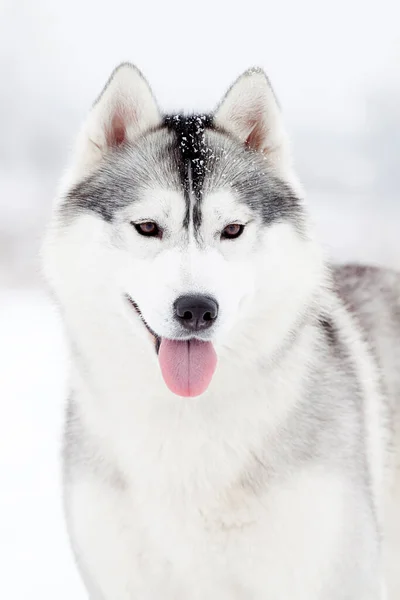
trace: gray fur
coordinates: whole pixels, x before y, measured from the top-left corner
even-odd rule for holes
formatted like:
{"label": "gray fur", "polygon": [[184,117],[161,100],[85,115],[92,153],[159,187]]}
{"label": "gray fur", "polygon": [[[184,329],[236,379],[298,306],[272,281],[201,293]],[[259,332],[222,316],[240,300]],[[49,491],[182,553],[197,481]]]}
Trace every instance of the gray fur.
{"label": "gray fur", "polygon": [[394,411],[400,407],[400,275],[393,270],[355,264],[337,267],[334,273],[336,288],[348,309],[352,313],[360,327],[367,342],[379,365],[391,410]]}
{"label": "gray fur", "polygon": [[[109,223],[117,212],[140,200],[141,191],[152,185],[181,192],[187,204],[189,203],[189,172],[193,195],[197,200],[195,209],[192,213],[194,228],[198,229],[201,219],[201,199],[207,194],[226,188],[232,190],[239,201],[244,203],[267,225],[279,221],[291,221],[301,232],[304,218],[302,206],[294,191],[272,171],[262,154],[242,145],[225,132],[214,130],[211,126],[194,129],[190,126],[191,120],[201,117],[176,115],[168,118],[168,122],[178,122],[185,133],[189,130],[186,137],[180,130],[179,136],[171,125],[151,131],[137,140],[135,144],[129,144],[115,149],[105,157],[97,170],[69,191],[61,206],[61,213],[64,217],[71,218],[87,211],[93,212]],[[187,225],[189,210],[182,225]],[[182,149],[182,143],[187,145]]]}
{"label": "gray fur", "polygon": [[349,474],[352,480],[358,480],[359,484],[367,490],[369,486],[369,475],[364,448],[365,438],[362,391],[355,368],[351,349],[342,335],[340,324],[335,322],[334,317],[317,313],[309,313],[304,320],[299,322],[295,330],[291,332],[291,342],[285,351],[293,350],[296,345],[301,346],[304,331],[312,328],[316,345],[320,351],[319,361],[310,372],[307,392],[302,403],[296,406],[287,419],[284,429],[278,430],[272,439],[265,440],[265,445],[248,465],[240,483],[258,493],[276,479],[284,480],[307,464],[322,461],[328,470],[338,469]]}

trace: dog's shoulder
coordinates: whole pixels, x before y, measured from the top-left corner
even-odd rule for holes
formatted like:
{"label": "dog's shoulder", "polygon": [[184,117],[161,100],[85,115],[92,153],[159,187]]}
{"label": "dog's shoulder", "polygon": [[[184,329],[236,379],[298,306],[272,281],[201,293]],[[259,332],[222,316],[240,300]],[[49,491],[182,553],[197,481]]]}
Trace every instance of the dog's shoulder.
{"label": "dog's shoulder", "polygon": [[372,315],[376,311],[384,311],[389,313],[394,325],[400,325],[400,273],[391,269],[355,264],[336,265],[332,268],[335,288],[339,295],[345,303],[348,309],[355,313],[360,314],[362,319],[366,319],[368,315]]}
{"label": "dog's shoulder", "polygon": [[400,274],[394,270],[353,264],[335,267],[333,271],[335,289],[349,311],[357,323],[377,362],[378,362],[389,397],[393,404],[400,396],[400,347],[398,343],[400,336]]}

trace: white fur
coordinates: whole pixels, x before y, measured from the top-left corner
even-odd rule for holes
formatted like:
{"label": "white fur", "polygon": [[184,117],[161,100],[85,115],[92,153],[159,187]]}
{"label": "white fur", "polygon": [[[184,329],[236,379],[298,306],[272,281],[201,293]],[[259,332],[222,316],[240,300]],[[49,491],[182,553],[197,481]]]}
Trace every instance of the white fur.
{"label": "white fur", "polygon": [[[271,479],[271,484],[255,492],[241,480],[261,448],[272,462],[277,449],[270,441],[282,427],[289,413],[301,403],[306,393],[309,371],[323,365],[314,328],[306,325],[287,354],[280,348],[287,332],[317,303],[336,317],[357,357],[355,368],[365,382],[366,452],[373,475],[373,499],[381,515],[385,442],[374,366],[350,317],[326,290],[324,261],[308,229],[302,236],[289,224],[275,224],[265,229],[254,220],[235,243],[222,242],[219,234],[225,225],[252,217],[229,190],[218,191],[203,198],[202,245],[181,228],[185,204],[178,192],[152,187],[137,205],[129,206],[111,225],[95,215],[85,214],[66,225],[55,218],[44,249],[47,275],[62,307],[67,333],[73,347],[71,385],[91,457],[106,468],[97,472],[84,464],[76,467],[78,474],[66,480],[66,510],[73,547],[92,600],[384,600],[379,550],[367,515],[368,503],[359,488],[342,472],[327,472],[317,459],[293,473]],[[208,390],[200,398],[181,399],[167,389],[162,378],[151,337],[123,295],[128,294],[137,302],[147,323],[159,336],[174,336],[170,306],[180,294],[199,292],[214,296],[220,305],[220,321],[214,334],[219,366]],[[138,111],[126,130],[130,139],[158,122],[158,112],[147,87],[133,71],[124,70],[109,86],[91,114],[67,185],[95,169],[102,153],[107,151],[104,130],[116,105],[132,97]],[[266,134],[263,150],[291,182],[292,168],[285,161],[286,149],[281,121],[272,92],[263,74],[245,75],[217,111],[217,120],[245,142],[261,114]],[[168,232],[162,241],[140,237],[129,223],[146,219],[160,222]],[[108,468],[117,473],[117,482],[111,483]]]}

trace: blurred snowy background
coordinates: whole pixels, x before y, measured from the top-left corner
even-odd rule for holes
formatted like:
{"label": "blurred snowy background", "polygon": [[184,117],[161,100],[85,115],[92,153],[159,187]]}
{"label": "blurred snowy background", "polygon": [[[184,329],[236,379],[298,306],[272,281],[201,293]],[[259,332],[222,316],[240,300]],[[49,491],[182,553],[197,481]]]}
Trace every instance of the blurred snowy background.
{"label": "blurred snowy background", "polygon": [[66,375],[65,354],[58,319],[40,284],[37,253],[57,181],[67,161],[69,150],[82,119],[116,64],[130,59],[143,70],[164,109],[211,109],[239,73],[251,65],[263,66],[271,78],[283,108],[294,143],[295,159],[319,228],[320,236],[337,260],[353,259],[400,267],[400,204],[398,200],[398,158],[400,151],[399,7],[395,0],[338,0],[329,3],[316,0],[248,0],[242,3],[176,0],[160,2],[73,0],[65,1],[0,0],[0,501],[0,597],[10,600],[83,600],[85,596],[71,559],[62,518],[58,454]]}

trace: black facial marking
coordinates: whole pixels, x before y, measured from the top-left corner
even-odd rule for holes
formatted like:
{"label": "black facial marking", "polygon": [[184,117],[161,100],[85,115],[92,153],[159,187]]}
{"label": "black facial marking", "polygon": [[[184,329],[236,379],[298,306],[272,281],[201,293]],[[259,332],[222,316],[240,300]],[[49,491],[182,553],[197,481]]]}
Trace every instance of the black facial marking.
{"label": "black facial marking", "polygon": [[188,227],[191,219],[196,234],[200,236],[203,196],[218,190],[231,191],[238,202],[246,204],[265,226],[278,222],[291,222],[301,234],[304,229],[304,212],[302,204],[290,185],[277,176],[264,155],[245,146],[228,133],[214,126],[212,115],[166,115],[159,126],[144,134],[133,144],[126,144],[104,156],[95,170],[87,177],[71,188],[60,206],[60,215],[68,220],[85,212],[95,214],[107,222],[112,222],[118,213],[133,204],[140,201],[146,191],[154,186],[183,192],[186,207],[183,225]]}
{"label": "black facial marking", "polygon": [[[289,185],[276,176],[269,167],[263,155],[240,143],[227,132],[215,128],[212,115],[165,115],[163,125],[170,131],[174,132],[176,139],[174,146],[176,161],[175,169],[179,172],[187,206],[184,226],[188,227],[190,216],[190,191],[195,199],[192,218],[195,231],[199,229],[201,222],[201,208],[205,179],[213,181],[211,188],[225,187],[229,186],[237,195],[238,200],[245,203],[253,210],[259,214],[264,225],[279,221],[292,221],[302,231],[303,210],[299,199]],[[208,132],[215,132],[213,136],[207,135]]]}
{"label": "black facial marking", "polygon": [[190,216],[190,195],[192,191],[195,200],[192,217],[195,230],[199,229],[201,222],[201,203],[203,187],[207,166],[212,150],[207,146],[205,138],[206,128],[213,129],[213,117],[210,115],[179,115],[165,115],[163,123],[168,130],[173,131],[176,137],[176,153],[177,163],[176,167],[179,172],[187,206],[184,222],[184,226],[188,228]]}

